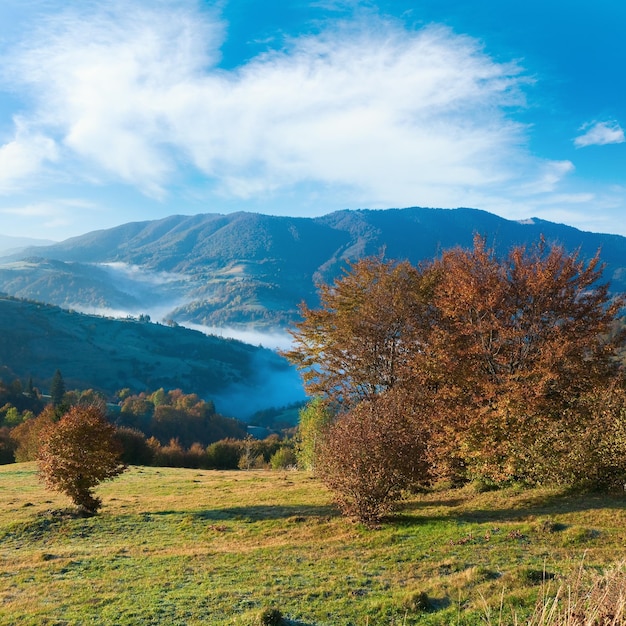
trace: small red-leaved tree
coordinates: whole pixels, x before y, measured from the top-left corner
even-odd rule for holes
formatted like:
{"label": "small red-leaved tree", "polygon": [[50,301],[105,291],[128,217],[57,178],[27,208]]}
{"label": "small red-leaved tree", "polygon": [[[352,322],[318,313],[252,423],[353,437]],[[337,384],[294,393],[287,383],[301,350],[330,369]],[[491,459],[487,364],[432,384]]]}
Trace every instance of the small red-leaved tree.
{"label": "small red-leaved tree", "polygon": [[61,492],[70,497],[75,504],[87,512],[94,513],[101,507],[101,499],[93,496],[93,489],[101,482],[115,477],[122,473],[127,467],[120,462],[121,446],[115,435],[115,429],[106,419],[101,409],[95,406],[74,406],[56,423],[51,424],[44,434],[38,458],[40,476],[47,488]]}
{"label": "small red-leaved tree", "polygon": [[370,400],[364,400],[329,427],[317,449],[315,470],[325,484],[333,491],[336,501],[344,513],[368,525],[374,525],[397,506],[405,489],[428,480],[429,468],[426,452],[427,440],[427,429],[412,412],[403,394],[391,390]]}

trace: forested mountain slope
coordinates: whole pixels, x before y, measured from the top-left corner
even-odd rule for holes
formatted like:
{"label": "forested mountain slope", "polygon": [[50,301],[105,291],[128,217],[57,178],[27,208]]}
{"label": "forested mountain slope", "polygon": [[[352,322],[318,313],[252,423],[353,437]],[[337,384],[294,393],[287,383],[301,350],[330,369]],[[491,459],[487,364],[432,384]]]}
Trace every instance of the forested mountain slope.
{"label": "forested mountain slope", "polygon": [[206,399],[213,399],[219,412],[241,418],[258,409],[283,405],[302,398],[303,394],[298,376],[285,360],[272,351],[233,340],[211,336],[181,327],[172,327],[135,320],[116,320],[64,310],[59,307],[0,296],[0,378],[7,380],[18,378],[25,382],[32,376],[34,385],[46,393],[56,369],[60,369],[68,389],[95,389],[110,395],[127,386],[134,392],[150,390],[180,388],[186,393],[196,393]]}
{"label": "forested mountain slope", "polygon": [[110,311],[136,314],[149,312],[153,318],[217,327],[250,325],[258,329],[284,329],[296,319],[299,301],[315,302],[317,281],[330,281],[344,269],[346,261],[383,252],[387,258],[407,259],[414,263],[437,256],[442,250],[456,245],[470,246],[475,233],[482,235],[501,254],[513,245],[535,243],[543,235],[549,243],[560,243],[569,251],[580,249],[582,258],[591,258],[599,248],[607,268],[605,274],[614,291],[626,291],[626,237],[596,234],[537,219],[515,222],[479,210],[409,208],[405,209],[341,211],[317,218],[289,218],[246,213],[173,216],[160,220],[132,223],[102,231],[97,231],[50,246],[32,248],[25,253],[4,258],[0,264],[0,291],[84,311]]}

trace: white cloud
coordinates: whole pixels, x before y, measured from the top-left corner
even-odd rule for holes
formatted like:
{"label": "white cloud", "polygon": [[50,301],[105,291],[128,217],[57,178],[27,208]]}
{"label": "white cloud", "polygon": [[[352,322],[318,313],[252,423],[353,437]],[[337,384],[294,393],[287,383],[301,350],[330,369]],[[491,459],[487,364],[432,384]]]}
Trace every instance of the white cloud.
{"label": "white cloud", "polygon": [[342,28],[294,42],[289,50],[260,57],[227,80],[211,77],[179,101],[176,115],[178,136],[199,168],[221,181],[224,194],[250,195],[310,180],[351,189],[349,193],[371,204],[395,202],[425,188],[487,185],[512,175],[503,165],[503,153],[514,151],[521,140],[522,128],[507,119],[501,108],[519,102],[519,79],[516,67],[494,64],[480,52],[474,41],[434,27],[414,34],[382,22],[378,31]]}
{"label": "white cloud", "polygon": [[575,147],[585,147],[595,145],[603,145],[624,143],[626,139],[624,131],[616,121],[610,121],[608,122],[596,122],[584,125],[580,130],[586,130],[584,134],[577,136],[574,140]]}
{"label": "white cloud", "polygon": [[524,148],[526,129],[508,116],[509,107],[524,106],[522,89],[527,82],[516,65],[496,63],[483,52],[476,41],[436,26],[414,32],[371,15],[369,21],[335,24],[319,35],[292,39],[284,50],[267,53],[229,72],[217,66],[225,28],[217,17],[195,11],[192,3],[162,4],[155,11],[124,6],[89,14],[65,13],[56,17],[24,47],[14,64],[22,84],[39,98],[28,124],[43,137],[53,137],[83,163],[82,177],[115,177],[154,197],[163,197],[172,181],[185,174],[190,164],[212,182],[223,196],[248,199],[305,184],[319,184],[366,206],[385,206],[421,203],[439,205],[464,204],[469,191],[495,194],[510,182],[545,184],[545,164],[532,158]]}
{"label": "white cloud", "polygon": [[96,208],[92,203],[80,199],[64,198],[49,200],[28,202],[0,207],[0,216],[10,216],[9,224],[14,225],[17,221],[23,225],[14,231],[26,236],[34,232],[40,231],[42,237],[61,240],[68,236],[67,230],[75,221],[75,214],[85,216]]}
{"label": "white cloud", "polygon": [[21,120],[15,118],[14,122],[16,127],[15,137],[10,141],[0,146],[0,192],[10,192],[18,186],[26,179],[39,171],[46,162],[56,161],[58,157],[58,151],[55,142],[51,139],[38,132],[31,132]]}
{"label": "white cloud", "polygon": [[174,157],[169,151],[177,146],[168,132],[169,119],[160,102],[177,84],[191,82],[206,64],[215,62],[221,37],[219,22],[201,21],[198,15],[174,6],[151,10],[120,3],[107,10],[90,14],[79,14],[69,11],[52,19],[25,44],[14,64],[13,79],[38,96],[38,107],[30,122],[60,137],[60,141],[85,162],[140,188],[147,195],[162,196],[164,185],[175,168]]}
{"label": "white cloud", "polygon": [[248,328],[216,327],[211,327],[189,322],[185,322],[181,324],[187,328],[202,332],[209,335],[214,335],[225,338],[230,338],[254,345],[259,345],[270,349],[279,350],[286,350],[292,347],[293,339],[287,332],[264,332],[256,330],[252,327]]}
{"label": "white cloud", "polygon": [[[0,175],[0,191],[9,187],[2,181],[25,182],[47,164],[55,164],[60,179],[101,185],[120,181],[159,200],[199,174],[226,201],[235,202],[297,198],[287,211],[293,215],[307,202],[296,196],[306,188],[309,208],[316,202],[323,212],[339,206],[476,206],[502,215],[524,217],[560,192],[563,203],[577,203],[580,196],[563,196],[562,181],[574,168],[570,161],[548,161],[534,157],[525,145],[529,129],[513,120],[516,109],[525,105],[524,91],[530,82],[517,65],[494,62],[475,40],[435,25],[416,32],[371,14],[355,21],[330,24],[320,35],[289,39],[283,49],[261,55],[230,71],[219,68],[220,48],[228,29],[215,13],[198,11],[195,1],[162,1],[144,9],[138,2],[106,3],[104,10],[73,10],[53,16],[4,64],[13,89],[35,99],[23,114],[22,132],[15,135],[24,156]],[[58,220],[71,212],[68,206],[56,210]],[[605,132],[620,128],[605,122]]]}
{"label": "white cloud", "polygon": [[573,172],[575,168],[571,161],[566,160],[564,161],[546,161],[542,163],[538,163],[538,167],[535,176],[512,195],[518,196],[522,195],[527,196],[532,196],[554,192],[565,176]]}

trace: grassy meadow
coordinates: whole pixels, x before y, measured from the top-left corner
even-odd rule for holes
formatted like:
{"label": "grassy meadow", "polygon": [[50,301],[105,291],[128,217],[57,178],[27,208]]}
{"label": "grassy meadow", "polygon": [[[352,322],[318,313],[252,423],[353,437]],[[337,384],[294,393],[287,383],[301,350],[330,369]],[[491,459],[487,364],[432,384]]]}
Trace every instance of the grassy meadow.
{"label": "grassy meadow", "polygon": [[68,499],[42,489],[34,464],[0,465],[0,625],[161,625],[262,624],[260,613],[264,607],[278,607],[288,624],[301,626],[433,625],[521,624],[535,609],[536,599],[554,592],[569,575],[592,575],[622,560],[626,543],[626,510],[624,497],[568,494],[555,489],[517,490],[478,493],[469,486],[459,490],[440,490],[411,497],[402,512],[378,529],[368,529],[339,516],[325,487],[305,473],[280,471],[229,472],[143,467],[134,467],[114,481],[98,488],[104,506],[98,516],[82,519],[71,514]]}

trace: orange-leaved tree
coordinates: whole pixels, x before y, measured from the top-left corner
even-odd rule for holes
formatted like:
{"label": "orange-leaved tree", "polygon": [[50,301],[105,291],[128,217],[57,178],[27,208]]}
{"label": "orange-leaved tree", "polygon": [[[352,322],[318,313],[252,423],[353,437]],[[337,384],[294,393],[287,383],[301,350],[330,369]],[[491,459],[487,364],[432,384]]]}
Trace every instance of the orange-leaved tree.
{"label": "orange-leaved tree", "polygon": [[53,405],[49,403],[37,417],[28,419],[12,429],[11,434],[12,439],[16,442],[15,459],[18,462],[36,461],[38,457],[39,451],[41,446],[42,434],[50,428],[57,418],[55,409]]}
{"label": "orange-leaved tree", "polygon": [[307,390],[315,399],[302,414],[299,435],[301,461],[314,470],[333,491],[343,511],[369,524],[375,523],[397,503],[404,488],[427,479],[426,445],[428,428],[419,403],[414,403],[415,393],[410,399],[406,391],[420,384],[414,377],[413,356],[422,350],[431,326],[433,277],[408,263],[386,261],[379,256],[361,260],[351,265],[349,271],[332,284],[320,287],[321,308],[313,310],[303,304],[301,308],[303,319],[293,331],[293,348],[284,354],[301,370]]}
{"label": "orange-leaved tree", "polygon": [[58,422],[50,424],[43,436],[38,458],[40,477],[48,488],[61,492],[70,497],[75,504],[89,513],[95,513],[101,507],[101,499],[94,496],[93,489],[101,482],[116,477],[127,468],[120,461],[122,449],[120,443],[115,436],[115,428],[106,419],[101,409],[96,406],[73,406]]}
{"label": "orange-leaved tree", "polygon": [[[614,330],[625,299],[610,296],[607,285],[601,283],[603,269],[598,255],[587,261],[541,239],[535,246],[515,246],[505,257],[498,257],[479,236],[471,249],[453,248],[420,269],[405,263],[384,262],[378,257],[360,261],[332,285],[320,287],[321,306],[317,310],[302,306],[303,320],[294,329],[294,346],[287,356],[301,369],[307,390],[338,408],[336,420],[364,401],[371,401],[392,390],[402,392],[406,411],[428,435],[428,455],[437,472],[456,478],[480,478],[499,483],[516,479],[533,483],[617,483],[626,477],[626,418],[623,375],[618,355],[624,346],[625,334]],[[368,411],[361,409],[350,414],[350,420],[365,419]]]}
{"label": "orange-leaved tree", "polygon": [[[598,283],[602,270],[598,254],[587,262],[557,246],[547,246],[543,240],[533,247],[514,247],[503,260],[486,247],[484,239],[476,236],[472,250],[456,248],[445,252],[434,264],[439,280],[433,301],[438,313],[438,322],[430,337],[429,346],[440,375],[439,414],[443,418],[447,435],[454,430],[455,440],[446,442],[460,451],[471,473],[494,480],[521,479],[537,482],[561,479],[556,471],[544,473],[542,467],[563,468],[563,480],[572,481],[577,464],[581,479],[587,470],[576,441],[591,424],[595,414],[589,404],[590,394],[612,387],[620,378],[617,351],[624,341],[623,334],[610,332],[624,300],[610,298],[607,285]],[[546,455],[545,441],[552,439],[552,455],[562,456],[556,466]]]}
{"label": "orange-leaved tree", "polygon": [[301,371],[307,390],[311,396],[322,396],[332,406],[341,412],[398,385],[406,387],[411,370],[407,365],[423,340],[429,325],[429,304],[432,281],[419,270],[407,262],[385,261],[378,256],[363,259],[351,264],[348,271],[331,285],[320,285],[320,307],[315,310],[301,304],[302,321],[297,324],[291,333],[294,339],[292,348],[283,354]]}

